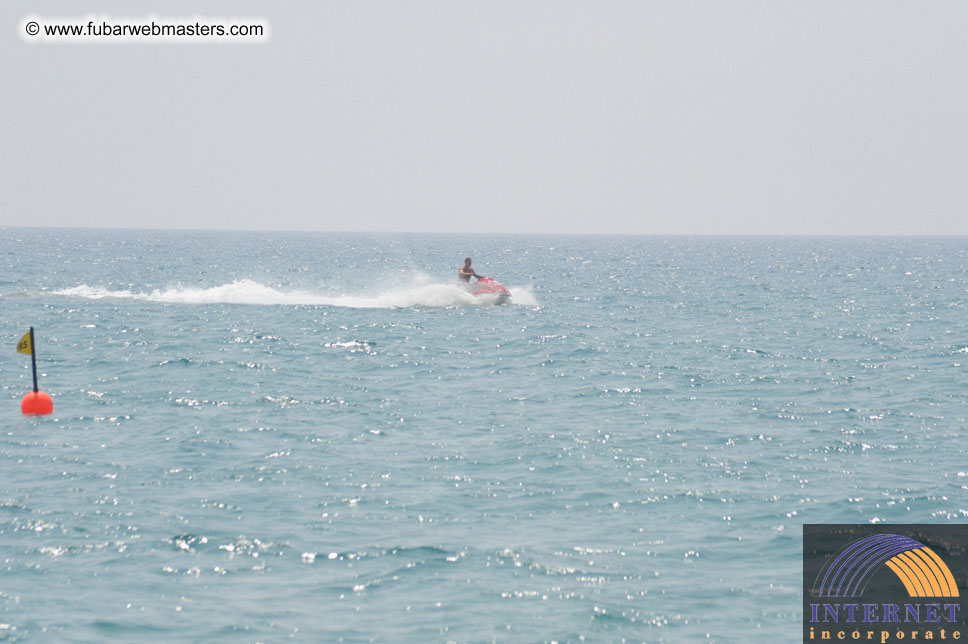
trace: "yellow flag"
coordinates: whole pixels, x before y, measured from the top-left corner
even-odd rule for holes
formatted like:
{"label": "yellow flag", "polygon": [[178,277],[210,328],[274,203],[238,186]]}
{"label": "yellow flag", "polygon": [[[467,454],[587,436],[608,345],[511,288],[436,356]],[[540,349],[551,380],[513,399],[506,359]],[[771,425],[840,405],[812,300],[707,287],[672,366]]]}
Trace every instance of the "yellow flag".
{"label": "yellow flag", "polygon": [[17,352],[28,354],[32,354],[31,335],[30,331],[21,338],[17,345]]}

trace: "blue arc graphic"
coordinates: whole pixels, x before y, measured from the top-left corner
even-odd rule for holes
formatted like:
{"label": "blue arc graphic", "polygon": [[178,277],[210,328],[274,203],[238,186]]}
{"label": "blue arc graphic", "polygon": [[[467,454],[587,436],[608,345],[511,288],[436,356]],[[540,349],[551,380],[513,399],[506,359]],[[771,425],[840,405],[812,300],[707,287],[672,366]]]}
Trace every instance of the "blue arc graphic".
{"label": "blue arc graphic", "polygon": [[818,589],[818,597],[857,597],[862,595],[869,579],[877,567],[898,554],[926,546],[916,540],[893,534],[878,534],[861,539],[849,545],[834,558],[828,562],[817,578],[823,577]]}

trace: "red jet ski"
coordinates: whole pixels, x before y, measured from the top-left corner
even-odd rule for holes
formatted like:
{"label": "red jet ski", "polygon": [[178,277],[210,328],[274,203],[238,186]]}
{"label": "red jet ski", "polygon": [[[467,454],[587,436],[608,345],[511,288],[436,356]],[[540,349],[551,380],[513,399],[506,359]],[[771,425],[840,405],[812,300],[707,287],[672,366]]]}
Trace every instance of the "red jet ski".
{"label": "red jet ski", "polygon": [[471,293],[475,296],[497,296],[496,301],[497,304],[504,304],[510,299],[511,293],[506,287],[489,277],[481,277],[474,283],[468,285]]}

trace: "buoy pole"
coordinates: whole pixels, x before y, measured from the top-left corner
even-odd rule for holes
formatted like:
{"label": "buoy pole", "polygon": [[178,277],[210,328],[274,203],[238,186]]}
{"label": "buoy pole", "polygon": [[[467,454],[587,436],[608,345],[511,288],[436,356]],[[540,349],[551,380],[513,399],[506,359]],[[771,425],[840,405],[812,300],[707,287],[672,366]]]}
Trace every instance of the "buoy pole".
{"label": "buoy pole", "polygon": [[36,361],[34,334],[34,329],[31,325],[29,332],[30,336],[32,366],[33,378],[33,390],[36,394],[39,390],[38,385]]}

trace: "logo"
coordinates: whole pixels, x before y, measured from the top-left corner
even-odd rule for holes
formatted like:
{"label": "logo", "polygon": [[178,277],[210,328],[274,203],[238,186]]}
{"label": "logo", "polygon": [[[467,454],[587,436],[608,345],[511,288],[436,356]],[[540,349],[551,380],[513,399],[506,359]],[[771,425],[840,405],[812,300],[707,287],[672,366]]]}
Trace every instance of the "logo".
{"label": "logo", "polygon": [[968,639],[968,634],[959,587],[963,588],[968,567],[968,525],[805,525],[803,561],[804,585],[803,641],[919,642]]}

